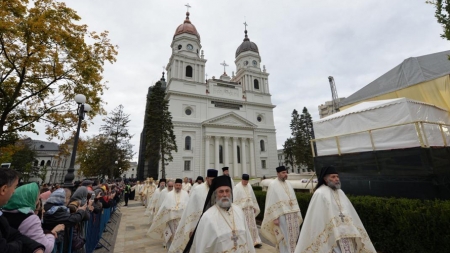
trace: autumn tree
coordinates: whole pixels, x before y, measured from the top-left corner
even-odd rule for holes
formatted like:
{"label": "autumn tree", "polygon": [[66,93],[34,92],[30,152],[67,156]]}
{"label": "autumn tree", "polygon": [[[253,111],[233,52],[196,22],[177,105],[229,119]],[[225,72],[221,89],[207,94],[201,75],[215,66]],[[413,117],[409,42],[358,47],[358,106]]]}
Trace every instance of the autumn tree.
{"label": "autumn tree", "polygon": [[37,132],[35,126],[39,122],[44,122],[46,126],[46,134],[52,137],[58,136],[59,132],[73,131],[77,120],[77,115],[73,112],[74,106],[73,99],[76,94],[85,94],[92,109],[88,117],[93,117],[104,112],[102,107],[103,101],[101,97],[106,86],[102,75],[105,62],[115,63],[118,48],[110,43],[107,31],[99,33],[88,30],[88,26],[80,23],[80,19],[75,10],[68,7],[63,3],[52,0],[8,0],[0,2],[0,139],[7,135],[25,131]]}
{"label": "autumn tree", "polygon": [[177,147],[173,130],[172,118],[169,108],[168,100],[165,99],[164,77],[152,87],[150,96],[148,98],[144,121],[144,126],[146,138],[146,158],[150,160],[161,162],[162,178],[166,177],[165,166],[173,160],[172,152],[177,152]]}

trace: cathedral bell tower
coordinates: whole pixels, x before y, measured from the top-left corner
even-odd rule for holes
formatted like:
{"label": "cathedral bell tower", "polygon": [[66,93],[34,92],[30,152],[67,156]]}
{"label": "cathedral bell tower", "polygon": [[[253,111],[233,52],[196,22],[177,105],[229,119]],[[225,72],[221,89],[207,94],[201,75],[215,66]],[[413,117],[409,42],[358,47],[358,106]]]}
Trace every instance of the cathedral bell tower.
{"label": "cathedral bell tower", "polygon": [[[257,94],[264,95],[270,95],[269,91],[268,80],[268,72],[267,74],[264,66],[261,72],[261,58],[259,54],[259,50],[257,45],[249,40],[247,33],[247,29],[245,29],[245,36],[243,41],[236,51],[235,57],[235,61],[237,72],[235,76],[232,81],[237,82],[241,84],[244,92]],[[254,97],[247,95],[247,98]],[[247,25],[245,22],[244,24],[246,27]]]}
{"label": "cathedral bell tower", "polygon": [[205,65],[206,61],[204,58],[202,48],[200,41],[200,36],[195,27],[191,22],[189,17],[190,13],[186,11],[186,17],[183,23],[176,28],[171,45],[172,53],[169,62],[166,67],[168,83],[168,87],[173,79],[177,79],[183,81],[189,81],[199,83],[205,83]]}

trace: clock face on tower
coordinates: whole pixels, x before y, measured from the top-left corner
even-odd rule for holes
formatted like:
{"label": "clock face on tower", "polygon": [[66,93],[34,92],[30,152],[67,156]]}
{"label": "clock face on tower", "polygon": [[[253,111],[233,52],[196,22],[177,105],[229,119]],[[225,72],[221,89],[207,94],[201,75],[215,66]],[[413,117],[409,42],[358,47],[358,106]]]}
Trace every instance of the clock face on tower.
{"label": "clock face on tower", "polygon": [[248,61],[244,61],[244,65],[246,66],[250,63]]}
{"label": "clock face on tower", "polygon": [[188,44],[187,47],[188,50],[192,50],[193,48],[194,47],[190,44]]}
{"label": "clock face on tower", "polygon": [[257,65],[257,61],[255,60],[254,59],[252,63],[253,65],[254,66],[256,67]]}

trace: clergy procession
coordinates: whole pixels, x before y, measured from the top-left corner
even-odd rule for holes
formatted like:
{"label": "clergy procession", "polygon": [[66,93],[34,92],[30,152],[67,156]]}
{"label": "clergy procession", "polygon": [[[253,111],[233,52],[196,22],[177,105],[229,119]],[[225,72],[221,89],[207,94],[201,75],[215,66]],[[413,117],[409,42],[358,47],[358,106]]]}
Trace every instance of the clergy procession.
{"label": "clergy procession", "polygon": [[[223,175],[219,176],[217,170],[208,168],[206,180],[199,176],[192,186],[188,178],[172,180],[160,179],[155,186],[152,178],[137,184],[136,189],[139,199],[147,207],[144,213],[148,218],[149,228],[146,235],[161,242],[163,248],[172,253],[254,252],[263,246],[262,238],[275,247],[277,253],[311,253],[315,252],[332,253],[349,253],[364,252],[377,253],[357,213],[341,188],[338,171],[332,166],[322,168],[315,191],[303,220],[293,187],[288,180],[288,170],[283,166],[276,168],[277,176],[268,187],[264,210],[260,209],[248,174],[243,174],[239,183],[235,184],[229,174],[228,167],[222,168]],[[259,230],[256,218],[261,211],[265,213]]]}

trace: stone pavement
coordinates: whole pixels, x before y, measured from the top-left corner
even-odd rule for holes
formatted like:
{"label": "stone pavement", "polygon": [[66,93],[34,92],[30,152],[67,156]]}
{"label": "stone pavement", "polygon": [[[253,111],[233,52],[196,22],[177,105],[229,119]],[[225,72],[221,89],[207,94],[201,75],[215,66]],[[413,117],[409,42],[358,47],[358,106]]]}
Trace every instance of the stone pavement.
{"label": "stone pavement", "polygon": [[[154,240],[146,236],[146,233],[150,226],[147,222],[148,217],[143,215],[145,208],[136,201],[130,201],[128,207],[121,207],[121,216],[120,223],[117,230],[117,234],[115,242],[111,248],[110,252],[117,253],[126,253],[130,252],[137,253],[151,253],[165,253],[168,251],[162,247],[162,241]],[[256,253],[271,253],[276,252],[275,248],[267,244],[263,243],[262,248],[256,249]],[[100,250],[94,252],[96,253],[100,252]]]}

